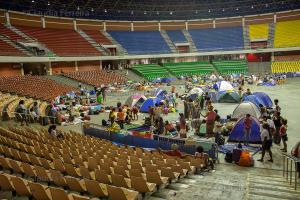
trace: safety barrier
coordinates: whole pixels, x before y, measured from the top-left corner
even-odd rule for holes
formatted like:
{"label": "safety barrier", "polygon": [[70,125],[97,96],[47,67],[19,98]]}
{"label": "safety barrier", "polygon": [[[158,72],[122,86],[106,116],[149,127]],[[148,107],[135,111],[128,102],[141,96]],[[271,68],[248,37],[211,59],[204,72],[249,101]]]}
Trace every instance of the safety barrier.
{"label": "safety barrier", "polygon": [[[286,154],[282,154],[283,156],[283,177],[286,177],[286,180],[289,181],[289,184],[292,185],[293,180],[293,171],[294,173],[294,189],[297,190],[297,185],[298,173],[300,173],[297,169],[298,169],[298,165],[300,165],[300,159],[294,156]],[[294,167],[294,172],[293,169],[293,165]]]}
{"label": "safety barrier", "polygon": [[159,148],[165,150],[170,150],[172,144],[176,144],[179,146],[179,150],[188,154],[194,155],[196,151],[197,146],[202,146],[205,152],[209,154],[209,155],[213,160],[218,161],[218,147],[216,143],[205,141],[196,141],[197,144],[189,145],[186,140],[174,138],[170,138],[162,136],[157,135],[153,135],[153,139],[144,138],[136,136],[131,135],[127,133],[121,134],[113,132],[106,130],[106,128],[96,124],[91,123],[85,126],[83,122],[81,125],[82,131],[85,135],[89,135],[92,136],[111,141],[118,144],[126,145],[145,148],[155,149]]}

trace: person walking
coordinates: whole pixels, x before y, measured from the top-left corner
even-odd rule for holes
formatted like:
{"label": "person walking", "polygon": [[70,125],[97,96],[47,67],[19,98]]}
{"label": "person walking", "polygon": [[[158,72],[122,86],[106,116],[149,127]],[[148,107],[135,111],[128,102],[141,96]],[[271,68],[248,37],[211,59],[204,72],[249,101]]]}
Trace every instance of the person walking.
{"label": "person walking", "polygon": [[251,116],[250,114],[246,114],[246,116],[243,122],[244,128],[244,135],[243,142],[244,140],[244,145],[249,145],[251,131],[252,125],[252,121],[253,121]]}
{"label": "person walking", "polygon": [[282,119],[281,122],[282,125],[281,126],[279,132],[280,132],[280,136],[281,136],[284,147],[285,148],[281,149],[283,152],[287,152],[287,143],[288,139],[287,132],[287,121],[286,119]]}
{"label": "person walking", "polygon": [[266,123],[265,122],[262,126],[261,136],[262,144],[262,155],[261,159],[260,159],[257,161],[263,162],[266,151],[267,152],[269,153],[270,159],[267,161],[272,162],[273,162],[272,151],[271,152],[272,143],[272,139],[271,134],[269,130],[270,129],[268,124]]}

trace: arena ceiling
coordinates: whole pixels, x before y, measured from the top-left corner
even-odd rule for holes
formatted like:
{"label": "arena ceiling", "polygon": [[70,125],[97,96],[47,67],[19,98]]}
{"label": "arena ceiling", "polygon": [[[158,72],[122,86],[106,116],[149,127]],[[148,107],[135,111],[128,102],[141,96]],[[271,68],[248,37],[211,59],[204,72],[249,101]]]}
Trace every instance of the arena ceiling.
{"label": "arena ceiling", "polygon": [[224,0],[142,0],[0,0],[0,8],[9,10],[13,10],[25,12],[33,14],[44,15],[48,15],[62,17],[84,18],[110,20],[177,20],[198,19],[211,18],[228,17],[284,11],[289,10],[300,9],[300,0]]}

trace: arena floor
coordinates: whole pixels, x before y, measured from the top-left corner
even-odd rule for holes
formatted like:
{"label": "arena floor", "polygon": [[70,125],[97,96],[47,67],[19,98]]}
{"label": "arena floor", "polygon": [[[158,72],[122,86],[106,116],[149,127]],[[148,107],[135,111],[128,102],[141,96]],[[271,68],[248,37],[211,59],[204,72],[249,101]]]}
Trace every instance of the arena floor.
{"label": "arena floor", "polygon": [[[171,185],[167,188],[149,197],[150,200],[175,199],[183,200],[190,199],[255,199],[300,199],[300,192],[291,192],[286,183],[278,184],[278,181],[285,180],[281,177],[282,161],[280,146],[274,145],[272,149],[274,154],[274,163],[267,162],[255,162],[255,167],[249,168],[241,167],[234,164],[225,163],[223,154],[219,155],[220,164],[216,165],[216,171],[203,176],[195,175]],[[270,87],[246,85],[245,88],[249,87],[252,92],[259,91],[266,92],[273,99],[279,99],[282,110],[282,116],[288,119],[288,149],[290,150],[295,143],[300,140],[300,135],[298,125],[300,117],[300,78],[288,79],[286,83],[278,86]],[[233,111],[237,104],[214,103],[214,107],[219,110],[221,117],[225,117]],[[124,103],[129,95],[127,92],[120,94],[109,94],[107,98],[107,106],[116,105],[118,101]],[[93,123],[100,124],[102,119],[108,119],[108,113],[101,113],[100,115],[92,116],[91,121]],[[67,131],[70,130],[81,132],[81,125],[71,125],[69,126],[60,126],[59,129]],[[172,121],[178,119],[178,113],[172,113],[164,118]],[[175,86],[180,95],[184,92],[184,88],[183,83]],[[139,119],[136,123],[143,123],[143,119],[147,114],[140,113]],[[179,112],[183,112],[183,105],[180,100],[178,108]],[[0,126],[6,126],[8,123],[13,124],[16,122],[0,122]],[[261,155],[259,153],[254,156],[255,160],[259,159]],[[170,91],[171,86],[164,86],[164,89]],[[269,159],[267,154],[265,160]]]}

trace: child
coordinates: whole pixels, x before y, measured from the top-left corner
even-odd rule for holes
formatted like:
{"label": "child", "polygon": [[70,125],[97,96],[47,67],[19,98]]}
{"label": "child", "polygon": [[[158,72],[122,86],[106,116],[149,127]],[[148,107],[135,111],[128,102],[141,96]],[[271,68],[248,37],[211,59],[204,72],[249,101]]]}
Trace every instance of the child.
{"label": "child", "polygon": [[132,108],[133,120],[138,120],[138,116],[139,110],[137,106],[135,106]]}
{"label": "child", "polygon": [[212,160],[207,153],[204,153],[204,150],[202,146],[198,146],[197,148],[197,152],[195,152],[195,158],[203,159],[205,164],[204,163],[204,168],[209,169],[210,167],[213,171],[214,168],[214,165]]}
{"label": "child", "polygon": [[206,120],[202,120],[202,122],[199,129],[199,136],[200,136],[204,137],[206,133]]}
{"label": "child", "polygon": [[126,112],[126,116],[125,121],[127,124],[130,124],[132,120],[132,112],[130,108],[128,108]]}
{"label": "child", "polygon": [[282,119],[281,122],[282,124],[279,131],[283,142],[284,148],[280,150],[284,151],[282,152],[287,152],[287,144],[286,142],[288,141],[287,132],[287,121],[286,119]]}

